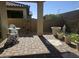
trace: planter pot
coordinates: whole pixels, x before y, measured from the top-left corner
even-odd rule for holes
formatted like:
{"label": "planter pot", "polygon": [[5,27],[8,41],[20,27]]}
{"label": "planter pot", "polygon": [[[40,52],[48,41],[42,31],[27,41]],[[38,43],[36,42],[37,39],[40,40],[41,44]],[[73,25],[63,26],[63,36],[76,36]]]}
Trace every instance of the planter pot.
{"label": "planter pot", "polygon": [[76,48],[79,52],[79,42],[77,42]]}
{"label": "planter pot", "polygon": [[63,40],[64,38],[62,37],[64,37],[63,33],[57,33],[58,37],[58,39]]}
{"label": "planter pot", "polygon": [[71,44],[71,43],[70,39],[65,36],[64,35],[64,39],[65,43],[70,44]]}

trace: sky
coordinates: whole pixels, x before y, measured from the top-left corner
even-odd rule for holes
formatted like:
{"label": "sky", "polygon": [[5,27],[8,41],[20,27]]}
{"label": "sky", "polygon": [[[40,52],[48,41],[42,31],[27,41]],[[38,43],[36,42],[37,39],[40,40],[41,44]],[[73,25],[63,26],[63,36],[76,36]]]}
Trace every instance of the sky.
{"label": "sky", "polygon": [[[45,1],[43,7],[44,5],[43,13],[44,11],[43,15],[54,14],[58,14],[67,12],[72,11],[78,9],[79,9],[79,1]],[[24,4],[25,4],[30,6],[30,10],[32,14],[32,18],[37,18],[37,4],[36,3],[32,3],[22,2],[18,2]]]}

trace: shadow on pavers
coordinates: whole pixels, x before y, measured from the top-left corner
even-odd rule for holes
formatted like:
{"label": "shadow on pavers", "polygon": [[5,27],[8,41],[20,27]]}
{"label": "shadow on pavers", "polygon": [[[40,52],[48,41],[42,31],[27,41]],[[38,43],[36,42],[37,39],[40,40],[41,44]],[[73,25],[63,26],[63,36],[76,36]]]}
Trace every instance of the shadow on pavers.
{"label": "shadow on pavers", "polygon": [[0,48],[0,54],[2,54],[3,53],[5,49],[10,48],[19,43],[19,42],[18,40],[15,44],[9,43],[11,44],[7,44],[5,43],[3,47]]}
{"label": "shadow on pavers", "polygon": [[45,45],[50,52],[51,53],[42,54],[38,54],[26,55],[14,56],[9,57],[11,58],[62,58],[61,53],[52,45],[47,41],[48,40],[43,37],[44,36],[39,36],[40,39]]}
{"label": "shadow on pavers", "polygon": [[67,51],[68,52],[62,52],[62,56],[65,58],[79,58],[79,56],[71,52]]}
{"label": "shadow on pavers", "polygon": [[72,44],[68,44],[68,46],[70,46],[72,48],[76,49],[76,45]]}
{"label": "shadow on pavers", "polygon": [[61,54],[58,49],[55,48],[45,37],[41,36],[38,37],[41,39],[41,40],[45,45],[50,52],[50,57],[58,58],[62,58]]}

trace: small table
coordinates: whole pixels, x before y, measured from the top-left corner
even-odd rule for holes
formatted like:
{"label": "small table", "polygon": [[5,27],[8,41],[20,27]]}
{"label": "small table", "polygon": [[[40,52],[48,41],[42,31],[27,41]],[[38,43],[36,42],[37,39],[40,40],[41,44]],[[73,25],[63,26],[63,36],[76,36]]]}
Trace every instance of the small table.
{"label": "small table", "polygon": [[[17,35],[19,38],[18,30],[20,30],[20,28],[18,27],[14,28],[17,30]],[[8,28],[9,30],[13,30],[13,28]],[[16,33],[10,33],[12,35]]]}
{"label": "small table", "polygon": [[[21,28],[17,27],[15,29],[19,30]],[[7,29],[12,30],[14,28],[9,28]]]}

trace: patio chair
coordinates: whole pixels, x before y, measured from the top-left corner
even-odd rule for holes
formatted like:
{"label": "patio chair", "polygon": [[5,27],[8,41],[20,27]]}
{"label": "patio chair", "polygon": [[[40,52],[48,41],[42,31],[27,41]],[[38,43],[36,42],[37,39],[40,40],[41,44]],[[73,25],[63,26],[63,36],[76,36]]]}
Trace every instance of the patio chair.
{"label": "patio chair", "polygon": [[18,30],[17,30],[15,25],[13,24],[11,24],[9,28],[10,32],[8,33],[11,35],[18,36],[16,37],[20,36],[18,34]]}
{"label": "patio chair", "polygon": [[10,31],[8,34],[8,38],[4,46],[6,48],[15,44],[18,42],[18,32],[15,25],[11,24],[9,29]]}
{"label": "patio chair", "polygon": [[61,30],[61,27],[50,27],[52,28],[52,32],[55,37],[61,39],[66,35],[64,35],[65,33],[66,26],[64,25]]}
{"label": "patio chair", "polygon": [[17,27],[13,24],[11,24],[9,28],[10,32],[8,33],[11,35],[16,35],[18,38],[19,36],[18,30],[21,29]]}

